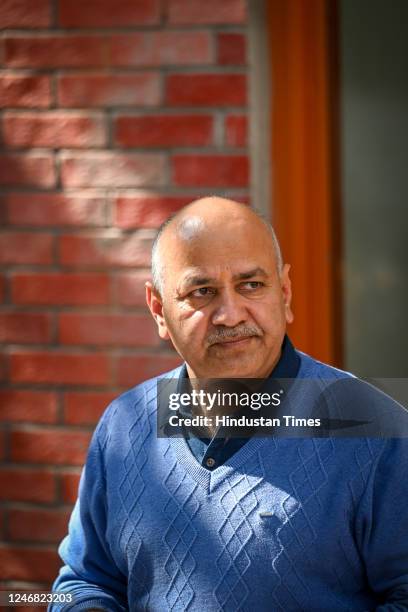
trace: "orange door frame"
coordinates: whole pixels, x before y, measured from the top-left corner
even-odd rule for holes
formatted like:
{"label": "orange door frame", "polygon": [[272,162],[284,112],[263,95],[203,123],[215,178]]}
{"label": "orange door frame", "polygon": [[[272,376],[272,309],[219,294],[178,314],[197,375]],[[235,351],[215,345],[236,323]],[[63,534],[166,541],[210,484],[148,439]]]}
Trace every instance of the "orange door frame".
{"label": "orange door frame", "polygon": [[331,0],[267,0],[271,65],[272,103],[272,219],[282,246],[284,260],[291,264],[295,321],[288,331],[297,347],[326,362],[341,366],[342,358],[341,225],[339,165],[338,60],[337,12],[335,3]]}

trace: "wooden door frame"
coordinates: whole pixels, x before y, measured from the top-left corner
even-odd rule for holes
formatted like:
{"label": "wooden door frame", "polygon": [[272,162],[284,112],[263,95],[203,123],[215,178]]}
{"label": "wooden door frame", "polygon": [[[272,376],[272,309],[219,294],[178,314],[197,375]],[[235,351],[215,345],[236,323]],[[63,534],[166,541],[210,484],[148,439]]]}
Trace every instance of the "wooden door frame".
{"label": "wooden door frame", "polygon": [[270,49],[272,125],[272,207],[271,216],[281,244],[284,260],[291,264],[295,321],[289,330],[290,335],[297,347],[324,361],[338,366],[342,366],[342,345],[341,236],[339,118],[339,99],[338,24],[336,3],[331,0],[266,0]]}

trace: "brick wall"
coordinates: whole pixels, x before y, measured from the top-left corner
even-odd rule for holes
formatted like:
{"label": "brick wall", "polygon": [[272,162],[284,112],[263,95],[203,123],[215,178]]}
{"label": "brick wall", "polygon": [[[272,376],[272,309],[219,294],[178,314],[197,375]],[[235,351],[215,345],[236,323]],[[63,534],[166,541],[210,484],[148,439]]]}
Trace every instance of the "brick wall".
{"label": "brick wall", "polygon": [[1,149],[0,158],[1,219],[0,242],[0,342],[3,349],[0,359],[1,392],[0,429],[0,585],[49,585],[59,566],[55,548],[64,533],[92,429],[105,406],[118,392],[179,362],[167,344],[160,342],[144,305],[143,281],[148,277],[149,251],[154,229],[170,213],[197,196],[218,192],[248,201],[246,27],[247,19],[244,0],[3,0],[0,4],[0,63]]}

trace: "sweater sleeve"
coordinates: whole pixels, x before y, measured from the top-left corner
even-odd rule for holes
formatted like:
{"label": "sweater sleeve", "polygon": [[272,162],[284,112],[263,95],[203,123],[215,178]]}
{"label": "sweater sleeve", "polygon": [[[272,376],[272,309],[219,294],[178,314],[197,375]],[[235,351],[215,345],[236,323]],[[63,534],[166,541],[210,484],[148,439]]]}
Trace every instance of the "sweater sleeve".
{"label": "sweater sleeve", "polygon": [[101,451],[98,439],[99,425],[91,441],[86,464],[81,475],[78,498],[69,522],[69,531],[59,548],[59,554],[65,564],[61,569],[53,585],[53,592],[72,594],[72,603],[61,604],[56,603],[49,606],[49,612],[74,612],[94,608],[115,612],[127,610],[127,580],[113,559],[106,536],[106,491],[104,470]]}
{"label": "sweater sleeve", "polygon": [[408,482],[407,474],[408,468],[408,438],[386,440],[381,454],[369,482],[358,511],[357,521],[361,542],[361,549],[366,569],[369,584],[380,602],[375,612],[400,612],[408,610]]}

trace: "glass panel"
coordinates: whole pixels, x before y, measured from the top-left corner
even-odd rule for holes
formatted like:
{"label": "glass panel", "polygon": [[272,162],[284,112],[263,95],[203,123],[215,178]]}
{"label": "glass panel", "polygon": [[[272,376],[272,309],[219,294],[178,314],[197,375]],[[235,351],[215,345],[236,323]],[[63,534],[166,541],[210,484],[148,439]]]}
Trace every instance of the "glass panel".
{"label": "glass panel", "polygon": [[388,2],[377,0],[340,0],[340,40],[342,67],[341,77],[343,198],[345,263],[344,267],[345,325],[345,367],[358,374],[368,376],[395,377],[408,375],[408,342],[407,325],[408,301],[408,2],[404,0]]}

